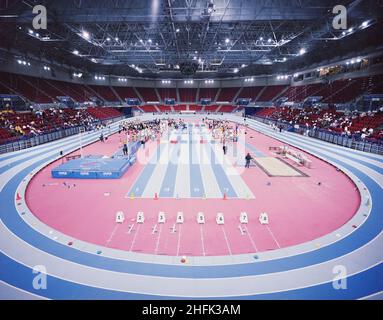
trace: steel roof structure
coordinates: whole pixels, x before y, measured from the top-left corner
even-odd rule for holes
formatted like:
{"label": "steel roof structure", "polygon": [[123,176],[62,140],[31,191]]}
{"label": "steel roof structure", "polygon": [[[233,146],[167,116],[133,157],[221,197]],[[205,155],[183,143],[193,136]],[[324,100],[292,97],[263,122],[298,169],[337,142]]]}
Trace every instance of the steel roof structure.
{"label": "steel roof structure", "polygon": [[[179,78],[192,76],[198,78],[230,77],[236,75],[252,75],[286,71],[346,54],[355,49],[355,45],[373,49],[382,43],[382,9],[377,1],[348,0],[341,3],[348,9],[348,30],[335,30],[332,25],[334,17],[333,8],[339,1],[288,0],[149,0],[81,0],[9,1],[5,0],[0,10],[0,46],[9,50],[14,48],[37,57],[93,72],[97,71],[110,74],[156,78]],[[31,9],[37,4],[43,4],[48,10],[48,30],[33,30],[31,22],[34,16]],[[367,20],[368,28],[359,27]]]}

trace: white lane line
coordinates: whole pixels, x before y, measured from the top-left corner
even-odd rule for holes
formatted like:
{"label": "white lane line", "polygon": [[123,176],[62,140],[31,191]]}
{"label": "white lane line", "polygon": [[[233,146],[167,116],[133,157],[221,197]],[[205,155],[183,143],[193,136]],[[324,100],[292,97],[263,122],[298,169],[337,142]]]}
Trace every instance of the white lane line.
{"label": "white lane line", "polygon": [[[190,177],[189,144],[187,143],[182,143],[180,147],[180,153],[178,166],[175,185],[174,195],[177,197],[177,194],[181,198],[191,198],[190,189]],[[183,141],[188,141],[188,136],[185,138],[183,133],[182,138]]]}
{"label": "white lane line", "polygon": [[160,191],[166,172],[169,161],[169,156],[173,150],[174,146],[169,147],[169,144],[165,144],[164,149],[159,160],[156,165],[154,170],[151,176],[147,182],[145,189],[141,197],[148,198],[152,198],[156,192],[159,196]]}
{"label": "white lane line", "polygon": [[[197,288],[201,289],[197,297],[215,297],[269,293],[280,291],[293,290],[331,282],[329,270],[336,264],[350,265],[349,276],[362,272],[382,263],[382,259],[375,254],[382,251],[382,245],[383,233],[361,247],[342,256],[334,259],[313,265],[287,271],[283,271],[265,275],[251,276],[240,276],[232,278],[211,279],[186,279],[149,276],[145,275],[141,276],[113,271],[101,270],[90,266],[86,266],[57,257],[33,247],[10,232],[0,220],[0,248],[10,258],[32,269],[36,262],[43,262],[51,272],[50,275],[82,284],[97,287],[124,291],[151,294],[158,293],[162,295],[177,295],[189,296],[193,288],[188,286],[188,280]],[[97,279],[104,279],[108,278],[108,286],[93,282]],[[23,250],[14,250],[15,244],[18,249],[26,246],[33,251],[28,254]],[[352,262],[359,257],[371,257],[367,259],[359,259],[361,263],[356,265]],[[145,279],[154,285],[141,287]],[[11,236],[10,242],[5,240],[4,235]],[[57,263],[62,264],[63,268],[57,268]],[[36,256],[37,252],[43,256]],[[315,283],[310,282],[315,278]],[[211,282],[209,286],[206,282]]]}
{"label": "white lane line", "polygon": [[[38,153],[52,149],[58,150],[64,146],[68,144],[68,142],[74,142],[79,146],[78,138],[78,134],[74,134],[74,135],[53,141],[49,143],[40,144],[32,147],[11,152],[0,155],[0,168],[11,163]],[[84,140],[83,145],[87,139],[96,139],[93,141],[97,142],[100,133],[97,129],[89,132],[87,136],[83,137]],[[117,132],[118,126],[121,122],[121,120],[111,125],[111,129],[113,134]],[[10,158],[3,160],[2,159],[9,156],[11,156]]]}
{"label": "white lane line", "polygon": [[181,223],[179,226],[178,236],[177,249],[176,256],[179,256],[180,245],[181,233]]}
{"label": "white lane line", "polygon": [[12,297],[17,294],[17,300],[51,300],[49,298],[41,296],[17,287],[12,285],[11,284],[4,281],[0,280],[0,299],[3,300],[9,300],[11,293]]}
{"label": "white lane line", "polygon": [[[205,193],[206,198],[222,198],[223,196],[218,183],[212,167],[212,163],[211,154],[208,154],[205,144],[198,144],[196,147],[197,159],[199,160],[202,180],[203,182]],[[200,140],[203,138],[200,135],[196,134],[196,137]],[[209,143],[211,142],[206,142]]]}
{"label": "white lane line", "polygon": [[249,232],[246,225],[243,226],[245,230],[249,237],[251,243],[256,253],[257,251],[258,253],[258,250],[256,246],[255,242],[252,237],[251,233]]}
{"label": "white lane line", "polygon": [[[37,162],[53,156],[57,155],[58,153],[57,149],[54,149],[54,150],[35,157],[29,160],[12,167],[12,168],[0,174],[1,179],[0,180],[0,192],[2,191],[4,187],[10,180],[12,178],[19,172],[26,168],[27,167]],[[72,150],[72,148],[76,148],[77,144],[76,143],[72,143],[65,146],[63,151],[68,150]],[[85,145],[86,144],[93,143],[95,137],[91,138],[89,138],[89,140],[84,141],[84,147]]]}
{"label": "white lane line", "polygon": [[227,246],[228,250],[230,255],[232,255],[232,253],[229,243],[225,230],[224,226],[222,224],[221,228],[223,232],[224,236]]}
{"label": "white lane line", "polygon": [[378,291],[380,292],[377,292],[373,294],[360,298],[358,299],[361,300],[382,300],[383,298],[383,291]]}
{"label": "white lane line", "polygon": [[206,254],[204,242],[203,229],[203,225],[200,225],[200,230],[201,240],[203,255],[204,257]]}
{"label": "white lane line", "polygon": [[162,226],[164,225],[160,224],[160,228],[158,234],[156,245],[155,250],[155,254],[159,253],[158,252],[159,245],[160,239],[162,228]]}
{"label": "white lane line", "polygon": [[350,254],[351,254],[351,253],[350,252]]}
{"label": "white lane line", "polygon": [[136,238],[140,229],[141,224],[138,224],[137,229],[133,238],[129,251],[132,251],[134,245],[136,240]]}
{"label": "white lane line", "polygon": [[224,157],[219,145],[215,144],[210,146],[215,154],[216,162],[220,164],[224,171],[228,179],[238,198],[244,199],[248,197],[254,199],[255,197],[251,190],[243,180],[240,175],[237,169],[233,165],[230,160],[230,157],[225,156]]}
{"label": "white lane line", "polygon": [[267,228],[269,232],[276,244],[277,244],[278,248],[282,248],[281,247],[276,238],[272,232],[268,225],[266,225],[266,229]]}
{"label": "white lane line", "polygon": [[113,229],[110,236],[107,241],[106,244],[107,242],[106,246],[108,247],[114,236],[119,226],[119,224],[116,224]]}
{"label": "white lane line", "polygon": [[[370,163],[374,164],[379,165],[379,163],[383,158],[382,156],[377,154],[365,152],[360,150],[353,149],[338,145],[322,140],[304,136],[293,133],[287,133],[285,132],[281,134],[278,133],[274,130],[270,128],[270,126],[259,121],[253,119],[249,119],[249,123],[255,126],[257,128],[251,128],[254,130],[259,130],[257,129],[264,130],[260,133],[265,134],[265,132],[272,133],[280,137],[284,136],[287,137],[298,136],[302,142],[306,142],[310,143],[315,142],[316,147],[321,149],[326,148],[332,152],[335,148],[337,152],[347,156],[356,157],[354,156],[360,157],[366,161],[373,161]],[[236,121],[233,119],[234,123]]]}
{"label": "white lane line", "polygon": [[[320,159],[325,158],[326,160],[326,156],[332,157],[336,160],[344,162],[354,166],[357,166],[359,170],[363,170],[370,176],[380,185],[383,180],[383,175],[365,165],[353,160],[351,160],[348,158],[343,158],[342,153],[345,157],[345,154],[335,149],[320,147],[315,145],[315,142],[301,141],[299,137],[295,137],[291,135],[281,134],[283,135],[278,135],[270,129],[264,128],[258,124],[254,124],[256,130],[261,130],[263,134],[282,142],[287,143],[293,146],[293,147],[303,149],[305,152],[315,156],[319,153],[323,154],[318,156]],[[370,163],[366,158],[364,161]],[[329,151],[324,150],[328,149]]]}

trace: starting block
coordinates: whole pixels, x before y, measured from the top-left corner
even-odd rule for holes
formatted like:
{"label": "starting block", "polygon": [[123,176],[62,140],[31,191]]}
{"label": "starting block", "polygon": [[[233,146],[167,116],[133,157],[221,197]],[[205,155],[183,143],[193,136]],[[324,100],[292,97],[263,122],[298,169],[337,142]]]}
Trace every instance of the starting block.
{"label": "starting block", "polygon": [[171,229],[171,233],[176,233],[177,231],[176,224],[174,224]]}
{"label": "starting block", "polygon": [[125,221],[125,217],[123,212],[122,211],[118,211],[116,214],[116,220],[115,218],[116,223],[123,223]]}
{"label": "starting block", "polygon": [[204,214],[203,212],[199,212],[197,218],[198,225],[199,224],[205,224],[205,219]]}
{"label": "starting block", "polygon": [[259,218],[260,224],[264,225],[268,225],[269,223],[269,221],[268,214],[264,212],[260,214]]}
{"label": "starting block", "polygon": [[165,223],[166,221],[166,217],[165,213],[161,211],[160,213],[159,211],[158,218],[158,223],[161,224]]}
{"label": "starting block", "polygon": [[223,213],[217,213],[216,220],[217,224],[220,225],[224,225],[224,217]]}
{"label": "starting block", "polygon": [[152,228],[152,234],[153,234],[157,233],[157,224],[155,224]]}
{"label": "starting block", "polygon": [[240,215],[240,223],[243,224],[248,224],[248,217],[246,212],[241,212]]}
{"label": "starting block", "polygon": [[183,212],[178,212],[177,214],[176,223],[178,224],[182,224],[184,223],[184,219]]}
{"label": "starting block", "polygon": [[144,214],[143,212],[139,212],[138,211],[137,216],[136,222],[141,224],[144,223],[145,219]]}

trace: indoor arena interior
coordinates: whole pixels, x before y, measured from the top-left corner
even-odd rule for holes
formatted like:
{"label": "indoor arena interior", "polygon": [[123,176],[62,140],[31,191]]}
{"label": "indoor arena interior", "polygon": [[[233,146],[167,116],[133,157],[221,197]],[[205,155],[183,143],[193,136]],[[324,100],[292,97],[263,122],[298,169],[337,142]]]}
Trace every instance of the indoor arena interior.
{"label": "indoor arena interior", "polygon": [[383,300],[383,2],[378,0],[287,0],[72,0],[10,1],[0,1],[0,300]]}

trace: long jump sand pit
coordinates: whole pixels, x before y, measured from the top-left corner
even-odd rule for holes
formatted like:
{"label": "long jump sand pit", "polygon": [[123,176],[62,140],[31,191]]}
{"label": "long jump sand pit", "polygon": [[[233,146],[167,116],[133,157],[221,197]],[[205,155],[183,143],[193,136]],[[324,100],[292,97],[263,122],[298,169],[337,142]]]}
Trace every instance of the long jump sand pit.
{"label": "long jump sand pit", "polygon": [[307,175],[301,171],[295,168],[291,165],[283,160],[279,158],[269,157],[262,157],[258,158],[253,159],[258,165],[268,176],[273,177],[307,177]]}

